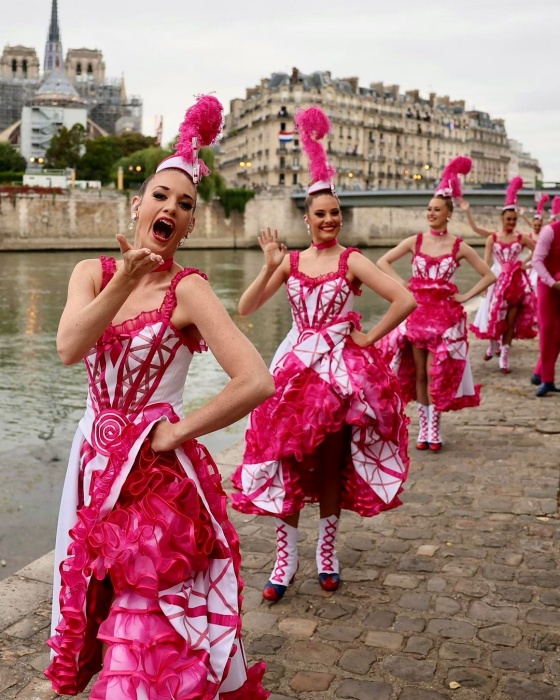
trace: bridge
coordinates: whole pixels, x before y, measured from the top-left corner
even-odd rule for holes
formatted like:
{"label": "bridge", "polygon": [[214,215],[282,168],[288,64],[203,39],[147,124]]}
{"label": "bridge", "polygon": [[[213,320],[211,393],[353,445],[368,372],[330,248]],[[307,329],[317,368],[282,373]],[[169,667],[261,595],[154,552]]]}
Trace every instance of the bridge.
{"label": "bridge", "polygon": [[[342,208],[397,207],[410,208],[425,207],[434,194],[434,189],[415,189],[413,190],[341,190],[337,192]],[[504,202],[505,194],[505,188],[499,189],[465,188],[464,197],[472,207],[492,207],[501,208]],[[531,210],[535,205],[535,190],[522,190],[517,194],[519,205]],[[306,196],[305,190],[291,193],[291,198],[299,209],[303,209]],[[560,187],[536,191],[538,196],[543,193],[549,194],[550,198],[560,195]]]}

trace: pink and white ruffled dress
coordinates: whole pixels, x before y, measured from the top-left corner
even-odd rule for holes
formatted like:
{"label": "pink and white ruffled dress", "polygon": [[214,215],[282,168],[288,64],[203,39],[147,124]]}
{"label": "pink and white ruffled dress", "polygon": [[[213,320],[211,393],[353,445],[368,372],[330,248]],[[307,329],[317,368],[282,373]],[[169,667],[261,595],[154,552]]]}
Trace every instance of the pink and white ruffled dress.
{"label": "pink and white ruffled dress", "polygon": [[429,372],[429,388],[431,400],[436,409],[441,412],[476,406],[480,404],[480,385],[474,385],[468,354],[467,319],[463,306],[453,298],[459,291],[454,281],[454,275],[460,264],[456,257],[462,240],[456,238],[452,251],[441,256],[433,257],[421,251],[423,234],[419,234],[416,239],[415,250],[412,260],[412,275],[408,287],[417,302],[417,308],[396,328],[381,340],[380,346],[383,356],[396,374],[406,402],[416,400],[416,374],[412,351],[414,347],[428,350],[433,357]]}
{"label": "pink and white ruffled dress", "polygon": [[347,279],[348,257],[359,250],[350,247],[341,254],[337,271],[315,278],[303,274],[298,270],[299,255],[297,251],[290,254],[291,271],[286,286],[293,317],[293,327],[277,351],[271,366],[277,393],[252,412],[246,433],[243,462],[233,475],[232,481],[238,492],[232,495],[233,507],[243,512],[282,517],[299,512],[307,502],[318,502],[322,466],[317,457],[317,449],[329,434],[345,431],[347,435],[347,451],[342,470],[341,507],[368,517],[401,504],[398,497],[409,468],[407,420],[396,380],[374,347],[361,348],[349,337],[354,327],[359,328],[360,316],[351,310],[359,289]]}
{"label": "pink and white ruffled dress", "polygon": [[[89,388],[86,412],[79,425],[71,451],[58,524],[53,602],[52,661],[46,672],[57,694],[75,695],[84,689],[94,674],[102,670],[89,697],[102,700],[263,700],[270,694],[262,688],[263,663],[247,669],[241,639],[241,590],[239,541],[226,513],[226,499],[216,465],[204,447],[192,439],[170,453],[153,453],[148,436],[155,423],[163,419],[178,421],[182,416],[183,391],[192,355],[207,348],[183,334],[169,321],[176,304],[175,288],[182,278],[200,271],[186,268],[175,276],[160,307],[117,326],[111,325],[85,358]],[[115,259],[102,257],[104,287],[115,272]],[[102,661],[102,644],[109,646]]]}
{"label": "pink and white ruffled dress", "polygon": [[536,337],[536,295],[527,272],[522,269],[522,262],[519,257],[523,249],[522,237],[520,233],[512,242],[502,242],[497,240],[497,236],[493,233],[493,243],[492,250],[495,263],[498,267],[498,273],[497,280],[487,292],[485,303],[480,307],[470,328],[478,338],[500,341],[507,328],[507,317],[508,309],[512,306],[519,305],[519,311],[516,319],[513,337],[517,339],[528,339]]}

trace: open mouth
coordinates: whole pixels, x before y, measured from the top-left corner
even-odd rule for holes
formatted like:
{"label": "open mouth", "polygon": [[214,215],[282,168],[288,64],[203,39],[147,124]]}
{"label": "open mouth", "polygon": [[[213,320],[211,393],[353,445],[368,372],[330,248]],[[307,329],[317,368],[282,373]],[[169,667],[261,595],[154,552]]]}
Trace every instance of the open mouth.
{"label": "open mouth", "polygon": [[174,222],[168,219],[162,218],[155,221],[153,228],[154,237],[160,241],[167,242],[172,236],[174,232]]}

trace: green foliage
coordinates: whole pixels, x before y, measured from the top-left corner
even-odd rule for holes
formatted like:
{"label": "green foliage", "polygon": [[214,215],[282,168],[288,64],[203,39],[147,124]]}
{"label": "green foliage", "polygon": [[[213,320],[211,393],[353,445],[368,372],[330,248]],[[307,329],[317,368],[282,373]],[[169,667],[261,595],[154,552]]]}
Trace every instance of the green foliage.
{"label": "green foliage", "polygon": [[12,183],[16,182],[21,183],[22,181],[24,172],[20,172],[2,171],[0,169],[0,183]]}
{"label": "green foliage", "polygon": [[161,147],[152,146],[133,153],[127,157],[119,159],[115,165],[113,173],[116,178],[116,170],[120,165],[123,169],[125,187],[129,187],[132,184],[140,184],[148,177],[154,173],[159,163],[166,157],[170,155],[171,152]]}
{"label": "green foliage", "polygon": [[243,189],[224,189],[219,197],[222,205],[224,207],[226,218],[230,217],[232,211],[244,212],[247,202],[254,197],[255,193],[253,190]]}
{"label": "green foliage", "polygon": [[114,145],[116,150],[119,152],[119,157],[126,157],[138,151],[154,147],[156,147],[156,137],[146,136],[138,132],[125,132],[119,135],[107,137]]}
{"label": "green foliage", "polygon": [[210,148],[204,147],[200,149],[199,156],[210,170],[210,175],[202,179],[197,188],[198,196],[204,201],[208,203],[212,201],[217,196],[219,197],[225,189],[225,180],[215,169],[215,152]]}
{"label": "green foliage", "polygon": [[58,169],[71,168],[77,169],[83,152],[84,152],[86,140],[86,133],[84,127],[80,124],[75,124],[69,129],[63,126],[60,130],[58,134],[53,137],[49,146],[45,154],[45,167]]}
{"label": "green foliage", "polygon": [[87,180],[100,180],[104,185],[111,181],[112,173],[115,162],[121,157],[122,153],[115,142],[114,137],[102,137],[87,141],[85,152],[80,161],[78,168],[78,179]]}
{"label": "green foliage", "polygon": [[12,173],[25,171],[26,165],[25,159],[10,143],[4,142],[0,142],[0,173]]}

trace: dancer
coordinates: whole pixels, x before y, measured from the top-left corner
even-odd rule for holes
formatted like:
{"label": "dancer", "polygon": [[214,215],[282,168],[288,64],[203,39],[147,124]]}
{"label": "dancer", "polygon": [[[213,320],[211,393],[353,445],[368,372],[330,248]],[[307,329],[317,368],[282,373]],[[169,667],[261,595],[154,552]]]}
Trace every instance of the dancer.
{"label": "dancer", "polygon": [[[297,113],[296,124],[309,161],[313,184],[308,188],[304,218],[312,241],[308,250],[287,254],[286,246],[278,242],[278,233],[264,228],[258,240],[264,254],[264,268],[242,296],[238,308],[243,316],[258,310],[285,282],[293,316],[293,326],[271,363],[277,394],[252,412],[245,438],[246,443],[243,461],[231,479],[238,492],[233,497],[233,506],[242,512],[276,516],[277,556],[271,576],[263,591],[263,598],[273,603],[281,599],[298,568],[297,529],[300,512],[306,503],[319,502],[320,520],[316,559],[320,585],[326,591],[335,591],[341,582],[335,546],[342,507],[368,517],[401,504],[398,495],[408,473],[407,423],[397,382],[373,344],[404,319],[416,304],[408,291],[382,273],[355,248],[345,248],[337,241],[342,224],[340,203],[331,184],[335,170],[328,165],[322,144],[317,141],[329,132],[329,118],[315,106]],[[391,306],[381,320],[365,334],[360,331],[360,317],[351,309],[362,284],[388,300]]]}
{"label": "dancer", "polygon": [[531,382],[540,385],[535,394],[539,397],[545,397],[551,392],[560,392],[555,383],[555,365],[560,352],[560,197],[554,197],[550,211],[554,220],[542,229],[532,259],[533,268],[538,276],[537,308],[538,316],[540,355]]}
{"label": "dancer", "polygon": [[[232,423],[273,393],[273,382],[257,351],[236,327],[199,270],[180,267],[172,258],[179,243],[195,227],[196,183],[208,170],[198,158],[197,146],[210,145],[221,131],[222,105],[212,96],[203,96],[185,113],[176,154],[164,160],[131,201],[134,247],[121,234],[117,235],[123,259],[82,260],[73,271],[57,337],[58,352],[65,365],[85,360],[89,386],[87,408],[74,439],[62,500],[57,537],[51,645],[54,657],[46,673],[57,693],[76,695],[102,667],[89,697],[96,699],[264,700],[270,694],[262,688],[263,663],[247,669],[240,636],[240,559],[237,535],[228,519],[219,474],[207,450],[194,439]],[[231,379],[226,387],[203,407],[182,417],[183,389],[192,355],[208,346]]]}
{"label": "dancer", "polygon": [[531,219],[526,215],[526,211],[523,207],[519,209],[519,213],[526,223],[532,228],[533,232],[531,236],[536,243],[539,234],[544,224],[543,218],[544,220],[545,207],[550,199],[549,195],[545,193],[542,193],[533,214],[533,218]]}
{"label": "dancer", "polygon": [[466,212],[468,221],[475,232],[487,236],[485,251],[485,261],[489,263],[494,260],[493,270],[497,276],[497,281],[478,310],[470,329],[479,337],[490,341],[483,359],[491,360],[494,355],[499,355],[499,370],[507,375],[510,371],[509,355],[513,339],[528,339],[536,337],[536,297],[526,270],[531,256],[522,261],[518,258],[525,247],[533,252],[535,244],[531,238],[515,231],[518,218],[517,193],[523,185],[523,179],[517,176],[509,183],[501,216],[503,230],[493,233],[477,226],[468,205],[460,207]]}
{"label": "dancer", "polygon": [[[474,385],[469,362],[466,317],[462,304],[483,291],[495,280],[493,273],[470,246],[448,232],[448,225],[453,213],[453,198],[461,195],[459,174],[467,174],[471,167],[471,158],[460,156],[451,161],[444,170],[441,181],[428,205],[427,214],[429,233],[408,237],[378,260],[378,267],[412,290],[418,305],[415,311],[391,333],[384,338],[381,345],[385,359],[389,361],[399,380],[406,401],[416,400],[419,423],[419,430],[416,449],[438,452],[442,447],[440,424],[442,412],[480,405],[480,385]],[[453,277],[462,259],[470,264],[481,278],[468,292],[460,294]],[[393,263],[407,255],[412,255],[412,277],[407,284],[393,269]]]}

